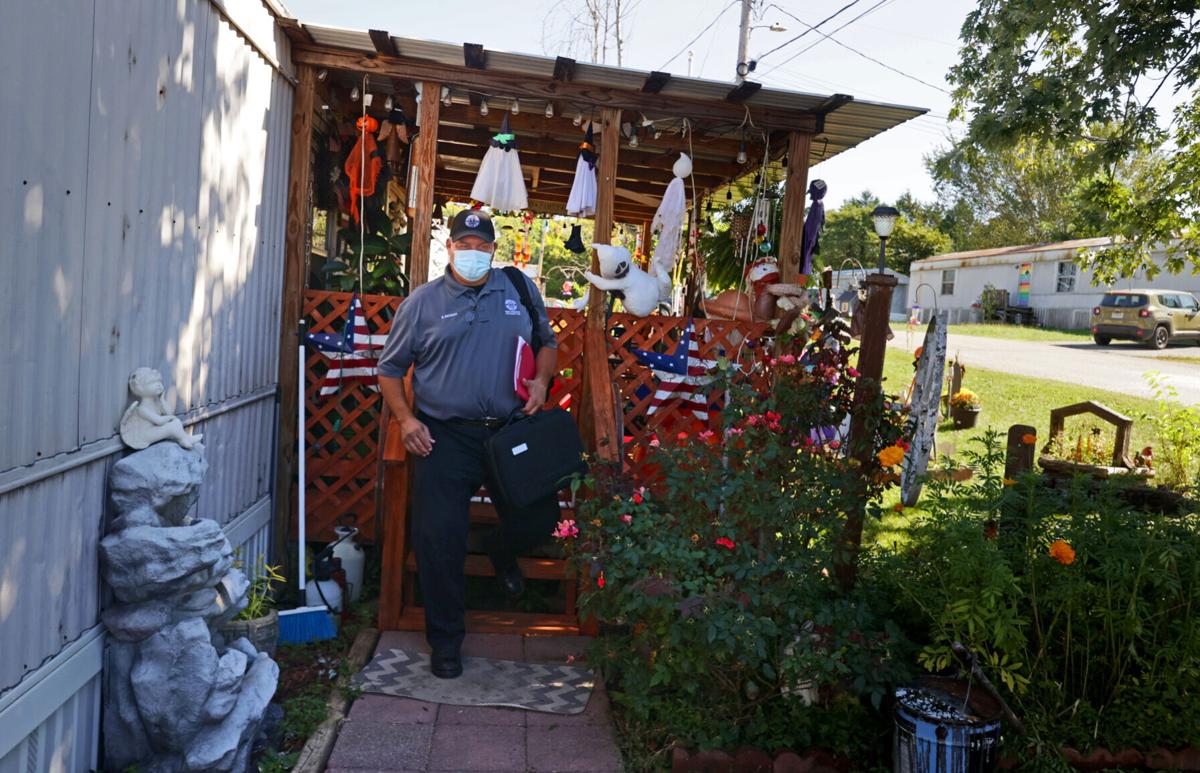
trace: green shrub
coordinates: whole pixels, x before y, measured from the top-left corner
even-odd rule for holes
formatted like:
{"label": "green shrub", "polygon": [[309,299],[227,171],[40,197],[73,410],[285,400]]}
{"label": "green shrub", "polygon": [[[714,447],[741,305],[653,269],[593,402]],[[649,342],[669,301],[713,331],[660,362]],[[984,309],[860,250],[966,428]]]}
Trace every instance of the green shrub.
{"label": "green shrub", "polygon": [[1176,490],[1200,489],[1200,407],[1185,405],[1179,401],[1177,390],[1162,379],[1161,374],[1151,373],[1146,376],[1155,396],[1155,410],[1141,414],[1140,420],[1148,422],[1153,429],[1156,446],[1153,453],[1153,460],[1156,471],[1155,481]]}
{"label": "green shrub", "polygon": [[1066,490],[1047,489],[1035,475],[997,487],[996,478],[1004,457],[996,433],[978,439],[984,449],[972,459],[982,475],[972,482],[939,481],[928,488],[929,517],[913,526],[909,543],[871,565],[881,582],[890,583],[898,617],[921,646],[920,665],[933,671],[952,665],[949,643],[960,640],[976,652],[1040,741],[1085,748],[1200,746],[1200,620],[1195,616],[1200,599],[1200,516],[1165,516],[1136,511],[1121,502],[1115,489],[1080,477]]}
{"label": "green shrub", "polygon": [[816,428],[839,425],[853,410],[854,383],[847,344],[837,328],[823,328],[825,335],[802,362],[784,355],[773,365],[774,386],[757,394],[725,363],[714,392],[727,394],[719,430],[660,429],[657,444],[641,462],[641,487],[623,474],[595,468],[575,522],[561,522],[558,533],[585,580],[581,609],[617,629],[598,642],[593,657],[608,678],[625,721],[637,727],[648,748],[663,750],[674,741],[690,747],[734,749],[747,744],[767,749],[821,747],[857,754],[879,748],[891,724],[878,710],[894,684],[906,676],[910,656],[903,634],[881,611],[883,598],[863,582],[851,594],[839,590],[832,573],[846,514],[896,483],[895,466],[903,455],[902,413],[881,398],[862,407],[866,441],[849,456],[842,440],[813,435]]}

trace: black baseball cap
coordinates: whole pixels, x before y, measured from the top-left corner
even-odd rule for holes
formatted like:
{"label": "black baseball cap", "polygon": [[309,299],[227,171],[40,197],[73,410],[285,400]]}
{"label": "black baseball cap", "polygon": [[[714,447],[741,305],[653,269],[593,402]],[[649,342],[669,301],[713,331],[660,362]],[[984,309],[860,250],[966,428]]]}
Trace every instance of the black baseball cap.
{"label": "black baseball cap", "polygon": [[450,226],[450,240],[456,240],[469,235],[478,237],[490,243],[496,241],[494,226],[490,215],[482,210],[476,209],[469,209],[459,212],[453,219]]}

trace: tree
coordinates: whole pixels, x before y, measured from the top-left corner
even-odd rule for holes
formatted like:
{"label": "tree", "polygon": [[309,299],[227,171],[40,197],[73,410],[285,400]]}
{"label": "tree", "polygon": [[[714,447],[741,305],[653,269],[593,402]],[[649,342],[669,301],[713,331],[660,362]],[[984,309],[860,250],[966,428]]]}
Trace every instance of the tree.
{"label": "tree", "polygon": [[[879,240],[874,230],[871,211],[882,202],[867,190],[860,195],[848,200],[840,207],[827,213],[825,226],[821,234],[818,264],[838,270],[852,266],[843,264],[852,258],[869,271],[878,264]],[[915,260],[950,251],[954,247],[951,238],[940,230],[936,209],[922,203],[906,193],[895,204],[901,212],[888,243],[887,255],[889,268],[904,274],[909,273],[909,266]]]}
{"label": "tree", "polygon": [[628,29],[631,15],[637,5],[637,0],[558,0],[542,20],[542,47],[544,53],[554,55],[568,55],[580,58],[591,56],[589,61],[597,63],[607,63],[610,45],[615,53],[617,66],[622,66],[624,45],[623,28]]}
{"label": "tree", "polygon": [[960,141],[926,158],[926,165],[934,182],[940,209],[940,227],[952,236],[957,249],[977,249],[1107,235],[1100,224],[1083,216],[1080,186],[1075,174],[1073,151],[1054,144],[1023,139],[1010,146],[993,149],[967,141]]}
{"label": "tree", "polygon": [[[1071,165],[1080,186],[1079,200],[1087,205],[1092,226],[1120,238],[1095,256],[1093,267],[1105,280],[1143,269],[1152,277],[1159,268],[1150,258],[1156,245],[1167,246],[1167,269],[1177,272],[1189,263],[1200,271],[1200,101],[1191,86],[1200,78],[1200,24],[1196,0],[1059,0],[1039,3],[1028,0],[982,0],[962,25],[960,62],[949,73],[955,88],[954,117],[970,117],[966,142],[992,149],[1013,148],[1026,139],[1071,149]],[[1161,99],[1172,93],[1184,98],[1165,118]],[[1139,156],[1146,160],[1129,176],[1129,158]]]}

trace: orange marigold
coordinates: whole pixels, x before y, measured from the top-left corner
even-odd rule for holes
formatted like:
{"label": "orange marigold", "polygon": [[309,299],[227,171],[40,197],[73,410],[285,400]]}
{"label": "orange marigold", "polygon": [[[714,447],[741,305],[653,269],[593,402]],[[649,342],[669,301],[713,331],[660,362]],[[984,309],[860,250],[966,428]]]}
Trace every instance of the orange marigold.
{"label": "orange marigold", "polygon": [[1027,445],[1033,445],[1036,443],[1037,439],[1036,435],[1028,433],[1022,436],[1022,442]]}
{"label": "orange marigold", "polygon": [[1049,555],[1063,565],[1070,565],[1075,561],[1076,554],[1073,548],[1065,541],[1060,539],[1053,542],[1049,548]]}
{"label": "orange marigold", "polygon": [[893,445],[883,449],[877,455],[880,464],[885,467],[891,467],[899,464],[903,459],[905,453],[903,448],[897,445]]}
{"label": "orange marigold", "polygon": [[1015,485],[1016,481],[1010,478],[1003,478],[1003,485],[1006,487],[1010,487]]}

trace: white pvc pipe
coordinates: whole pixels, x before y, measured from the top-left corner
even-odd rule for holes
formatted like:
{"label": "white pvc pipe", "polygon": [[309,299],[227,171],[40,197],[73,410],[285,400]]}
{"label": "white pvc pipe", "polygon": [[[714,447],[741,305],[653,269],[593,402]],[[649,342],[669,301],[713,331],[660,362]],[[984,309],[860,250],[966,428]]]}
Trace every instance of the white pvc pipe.
{"label": "white pvc pipe", "polygon": [[298,488],[298,587],[301,592],[305,591],[306,581],[306,504],[305,413],[305,372],[306,368],[303,335],[302,331],[299,348],[298,367]]}

